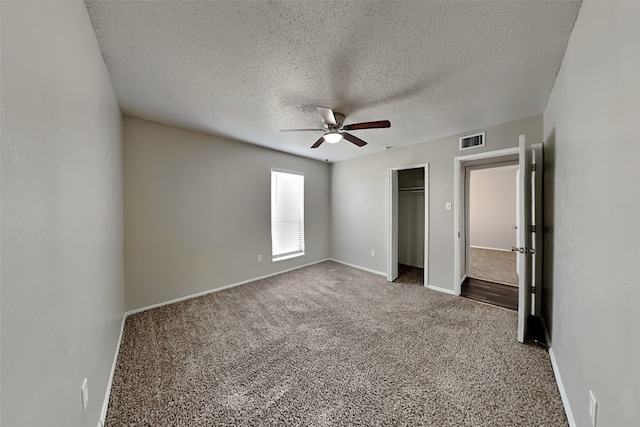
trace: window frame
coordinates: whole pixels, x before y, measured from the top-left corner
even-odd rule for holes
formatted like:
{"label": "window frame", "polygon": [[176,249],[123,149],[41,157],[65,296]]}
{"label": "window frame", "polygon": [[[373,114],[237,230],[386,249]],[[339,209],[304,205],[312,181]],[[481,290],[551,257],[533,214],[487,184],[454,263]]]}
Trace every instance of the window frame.
{"label": "window frame", "polygon": [[[277,168],[272,168],[270,172],[271,187],[270,194],[270,225],[271,247],[271,262],[275,263],[296,258],[301,257],[306,255],[305,244],[305,211],[304,207],[305,191],[305,185],[304,181],[305,175],[303,172]],[[276,238],[274,235],[274,224],[278,224],[274,220],[274,214],[275,202],[274,198],[277,199],[277,185],[276,181],[278,174],[294,175],[302,178],[301,195],[298,207],[300,215],[297,221],[299,224],[297,230],[299,247],[294,251],[280,253],[276,255],[274,252],[274,245]]]}

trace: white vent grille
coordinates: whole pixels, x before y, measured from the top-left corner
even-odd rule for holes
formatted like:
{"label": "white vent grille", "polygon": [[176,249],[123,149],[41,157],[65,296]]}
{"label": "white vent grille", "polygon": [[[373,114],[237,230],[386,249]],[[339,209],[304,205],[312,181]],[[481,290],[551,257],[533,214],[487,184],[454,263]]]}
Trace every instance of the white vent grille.
{"label": "white vent grille", "polygon": [[485,146],[485,132],[476,134],[470,135],[459,138],[460,151],[467,149]]}

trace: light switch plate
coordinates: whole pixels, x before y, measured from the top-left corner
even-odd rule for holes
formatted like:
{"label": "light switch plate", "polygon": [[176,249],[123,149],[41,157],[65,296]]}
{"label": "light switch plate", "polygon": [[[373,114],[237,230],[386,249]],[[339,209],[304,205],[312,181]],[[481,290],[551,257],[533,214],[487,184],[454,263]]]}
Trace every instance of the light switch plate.
{"label": "light switch plate", "polygon": [[450,202],[446,202],[445,205],[445,209],[448,211],[452,210],[452,203]]}

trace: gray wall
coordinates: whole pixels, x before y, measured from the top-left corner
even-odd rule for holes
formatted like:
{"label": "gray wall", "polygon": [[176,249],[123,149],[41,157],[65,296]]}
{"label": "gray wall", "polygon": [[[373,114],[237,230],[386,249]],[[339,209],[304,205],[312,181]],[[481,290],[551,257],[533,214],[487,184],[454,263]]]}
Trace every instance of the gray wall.
{"label": "gray wall", "polygon": [[514,228],[517,222],[516,213],[516,178],[518,166],[511,166],[477,169],[472,170],[470,174],[469,205],[469,221],[470,245],[474,246],[507,250],[516,246],[516,232]]}
{"label": "gray wall", "polygon": [[[388,168],[399,167],[426,163],[430,163],[430,196],[429,285],[453,290],[454,237],[453,210],[445,211],[445,202],[453,202],[454,181],[453,174],[454,157],[473,153],[517,146],[519,134],[526,134],[530,141],[542,141],[542,116],[537,116],[469,132],[486,131],[487,146],[459,152],[458,135],[397,149],[388,150],[372,155],[333,164],[332,168],[331,215],[331,254],[335,259],[383,273],[387,273],[388,241]],[[370,250],[376,250],[376,257],[370,257]]]}
{"label": "gray wall", "polygon": [[545,271],[546,321],[551,335],[552,349],[577,426],[590,426],[588,407],[588,391],[592,389],[598,401],[598,426],[637,426],[640,419],[640,276],[638,268],[640,252],[637,242],[640,237],[640,201],[638,185],[640,181],[640,50],[637,43],[640,38],[640,2],[584,2],[575,25],[557,80],[544,115],[545,169]]}
{"label": "gray wall", "polygon": [[398,263],[422,268],[424,265],[424,253],[425,197],[424,193],[419,193],[409,192],[407,193],[399,192],[398,203]]}
{"label": "gray wall", "polygon": [[422,268],[424,265],[424,258],[425,196],[424,192],[402,191],[402,189],[420,188],[424,188],[424,183],[425,168],[418,168],[414,169],[398,170],[398,186],[400,190],[398,194],[398,263]]}
{"label": "gray wall", "polygon": [[[1,263],[1,367],[1,426],[97,426],[100,415],[124,314],[121,131],[121,115],[84,4],[80,2],[1,2],[2,48],[2,107],[1,226],[2,240]],[[82,413],[80,388],[86,376],[89,386],[88,412]]]}
{"label": "gray wall", "polygon": [[[328,164],[170,126],[124,116],[125,247],[125,274],[127,310],[132,310],[210,290],[329,258],[330,168]],[[305,173],[305,256],[271,264],[270,208],[270,168],[294,170]],[[256,261],[259,254],[263,256],[262,264]]]}

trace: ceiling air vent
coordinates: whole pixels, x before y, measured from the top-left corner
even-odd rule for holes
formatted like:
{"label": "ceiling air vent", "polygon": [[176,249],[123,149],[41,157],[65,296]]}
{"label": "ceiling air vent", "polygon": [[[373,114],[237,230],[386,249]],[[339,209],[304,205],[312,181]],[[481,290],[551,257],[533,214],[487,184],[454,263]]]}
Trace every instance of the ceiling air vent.
{"label": "ceiling air vent", "polygon": [[485,146],[485,132],[476,134],[470,135],[459,138],[460,151],[467,149]]}

